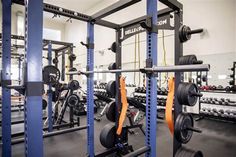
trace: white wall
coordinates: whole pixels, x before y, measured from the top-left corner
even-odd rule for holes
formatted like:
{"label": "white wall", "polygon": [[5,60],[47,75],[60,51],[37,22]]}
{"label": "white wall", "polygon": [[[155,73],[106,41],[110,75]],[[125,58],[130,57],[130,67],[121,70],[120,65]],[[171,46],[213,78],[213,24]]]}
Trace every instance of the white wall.
{"label": "white wall", "polygon": [[[192,29],[197,28],[204,28],[205,30],[203,34],[194,35],[191,40],[184,44],[184,54],[195,54],[202,58],[206,55],[223,54],[231,54],[233,57],[225,57],[228,64],[226,65],[220,65],[221,69],[227,70],[229,64],[231,65],[232,61],[235,60],[236,48],[236,0],[179,0],[183,3],[184,9],[184,24],[189,25]],[[98,51],[108,48],[115,39],[115,35],[114,31],[109,29],[97,26],[95,28],[95,65],[106,65],[114,61],[114,54],[107,51],[106,50],[104,55],[100,55]],[[78,44],[81,40],[86,41],[86,24],[82,22],[74,22],[71,24],[66,24],[65,31],[66,36],[65,39],[74,42],[77,47],[76,51],[79,54],[78,61],[83,68],[86,64],[86,49]],[[142,2],[123,10],[104,19],[117,23],[121,23],[143,15],[145,14],[145,7],[146,9],[145,1]],[[123,63],[134,61],[134,37],[132,37],[122,43],[123,57],[122,56]],[[174,42],[173,32],[165,31],[165,45],[167,53],[167,64],[173,64],[174,45],[173,40]],[[146,36],[143,32],[140,36],[141,57],[142,59],[141,63],[144,63],[146,51]],[[160,30],[158,45],[158,60],[160,66],[163,59],[162,33]],[[114,2],[105,0],[105,1],[87,11],[87,14],[92,14]],[[125,68],[129,67],[133,67],[132,63],[128,64],[127,63]],[[159,4],[159,8],[163,8],[163,5]],[[215,63],[216,68],[219,64]]]}

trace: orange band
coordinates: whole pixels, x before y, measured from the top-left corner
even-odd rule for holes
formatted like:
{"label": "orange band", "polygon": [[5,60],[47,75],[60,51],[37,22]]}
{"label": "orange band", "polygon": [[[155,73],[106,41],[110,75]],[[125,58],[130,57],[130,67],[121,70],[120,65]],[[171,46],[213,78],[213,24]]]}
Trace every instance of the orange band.
{"label": "orange band", "polygon": [[168,81],[168,94],[166,103],[165,118],[170,131],[173,136],[174,132],[174,129],[173,114],[172,110],[174,101],[174,96],[175,86],[175,82],[174,77],[171,77]]}
{"label": "orange band", "polygon": [[125,79],[124,77],[120,77],[120,85],[121,99],[122,107],[121,112],[119,117],[119,121],[117,130],[116,134],[117,132],[117,135],[120,135],[122,131],[124,121],[125,121],[127,111],[128,107],[128,105],[126,91]]}

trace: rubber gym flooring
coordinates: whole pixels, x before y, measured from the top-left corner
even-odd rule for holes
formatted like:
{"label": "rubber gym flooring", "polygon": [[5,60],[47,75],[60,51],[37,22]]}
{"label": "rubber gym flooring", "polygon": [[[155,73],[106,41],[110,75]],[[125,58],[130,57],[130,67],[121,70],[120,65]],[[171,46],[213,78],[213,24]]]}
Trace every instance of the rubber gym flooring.
{"label": "rubber gym flooring", "polygon": [[[196,133],[193,136],[191,140],[186,146],[186,147],[197,150],[202,150],[205,157],[236,157],[236,124],[220,122],[218,121],[204,119],[199,121],[195,122],[195,126],[202,129],[203,133],[200,134]],[[85,157],[86,155],[86,145],[87,147],[86,138],[86,129],[81,131],[73,132],[44,139],[44,157]],[[172,157],[172,135],[170,135],[168,128],[164,121],[157,120],[157,157]],[[105,150],[101,145],[99,139],[100,131],[104,125],[106,125],[108,122],[105,117],[99,122],[95,121],[95,131],[94,135],[95,139],[95,152],[99,152]],[[140,130],[136,129],[134,135],[129,135],[129,143],[133,145],[134,149],[142,147],[144,144],[144,137]],[[24,157],[24,144],[18,144],[13,146],[12,147],[13,157]],[[18,132],[23,130],[23,125],[15,125],[11,128],[13,132]],[[14,113],[11,118],[14,120],[23,118],[23,113]],[[81,119],[81,125],[86,125],[86,118],[84,115]],[[0,154],[2,150],[0,147]]]}

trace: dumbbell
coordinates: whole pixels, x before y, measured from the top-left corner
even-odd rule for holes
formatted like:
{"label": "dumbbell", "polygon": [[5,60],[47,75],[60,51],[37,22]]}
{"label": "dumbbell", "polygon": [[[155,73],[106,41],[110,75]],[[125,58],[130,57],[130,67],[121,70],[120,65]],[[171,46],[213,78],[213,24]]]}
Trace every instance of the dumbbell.
{"label": "dumbbell", "polygon": [[232,111],[228,110],[226,110],[225,113],[226,117],[230,118],[234,117],[232,115]]}
{"label": "dumbbell", "polygon": [[220,116],[224,115],[224,110],[223,109],[219,109],[218,112]]}
{"label": "dumbbell", "polygon": [[141,90],[141,87],[138,87],[137,89],[137,93],[138,91],[140,94]]}
{"label": "dumbbell", "polygon": [[146,93],[146,88],[144,87],[141,88],[141,93]]}

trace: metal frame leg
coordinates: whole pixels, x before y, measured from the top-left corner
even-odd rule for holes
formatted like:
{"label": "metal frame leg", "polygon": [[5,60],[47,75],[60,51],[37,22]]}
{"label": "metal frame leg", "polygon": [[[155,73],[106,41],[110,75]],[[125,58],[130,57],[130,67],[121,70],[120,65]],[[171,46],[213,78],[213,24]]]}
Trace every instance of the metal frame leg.
{"label": "metal frame leg", "polygon": [[[156,78],[152,75],[151,76],[147,76],[146,89],[146,136],[146,146],[151,147],[150,151],[146,153],[146,157],[156,157],[156,129],[157,125],[156,121],[157,113],[156,107],[157,101],[156,97],[157,95],[157,82]],[[157,45],[157,33],[151,32],[153,33],[147,33],[147,59],[152,61],[152,65],[155,66],[157,65],[157,50],[158,52]],[[156,26],[157,20],[157,4],[158,0],[147,0],[147,15],[152,17],[152,24]]]}
{"label": "metal frame leg", "polygon": [[[48,88],[48,132],[51,132],[53,130],[52,115],[52,85],[49,85]],[[52,46],[51,42],[49,42],[48,47],[48,65],[51,65],[52,59]]]}
{"label": "metal frame leg", "polygon": [[[87,136],[88,143],[87,152],[89,157],[94,157],[94,97],[93,99],[94,93],[94,76],[93,74],[89,74],[87,77],[87,116],[87,121],[88,125]],[[87,50],[87,70],[89,70],[93,71],[94,69],[94,48],[89,47]],[[88,22],[87,26],[88,36],[88,45],[93,45],[94,43],[94,24],[89,22]]]}
{"label": "metal frame leg", "polygon": [[11,90],[3,86],[5,85],[3,84],[7,85],[11,83],[11,32],[11,0],[2,0],[2,54],[2,85],[3,83],[2,90],[2,103],[3,101],[2,105],[2,144],[3,142],[2,149],[2,156],[7,157],[11,157]]}
{"label": "metal frame leg", "polygon": [[27,56],[26,85],[26,94],[25,117],[25,156],[32,157],[43,157],[43,136],[42,105],[42,89],[43,85],[42,80],[42,42],[43,14],[43,0],[36,0],[38,1],[31,0],[27,0],[25,6],[25,44],[26,46],[25,51],[27,52]]}

